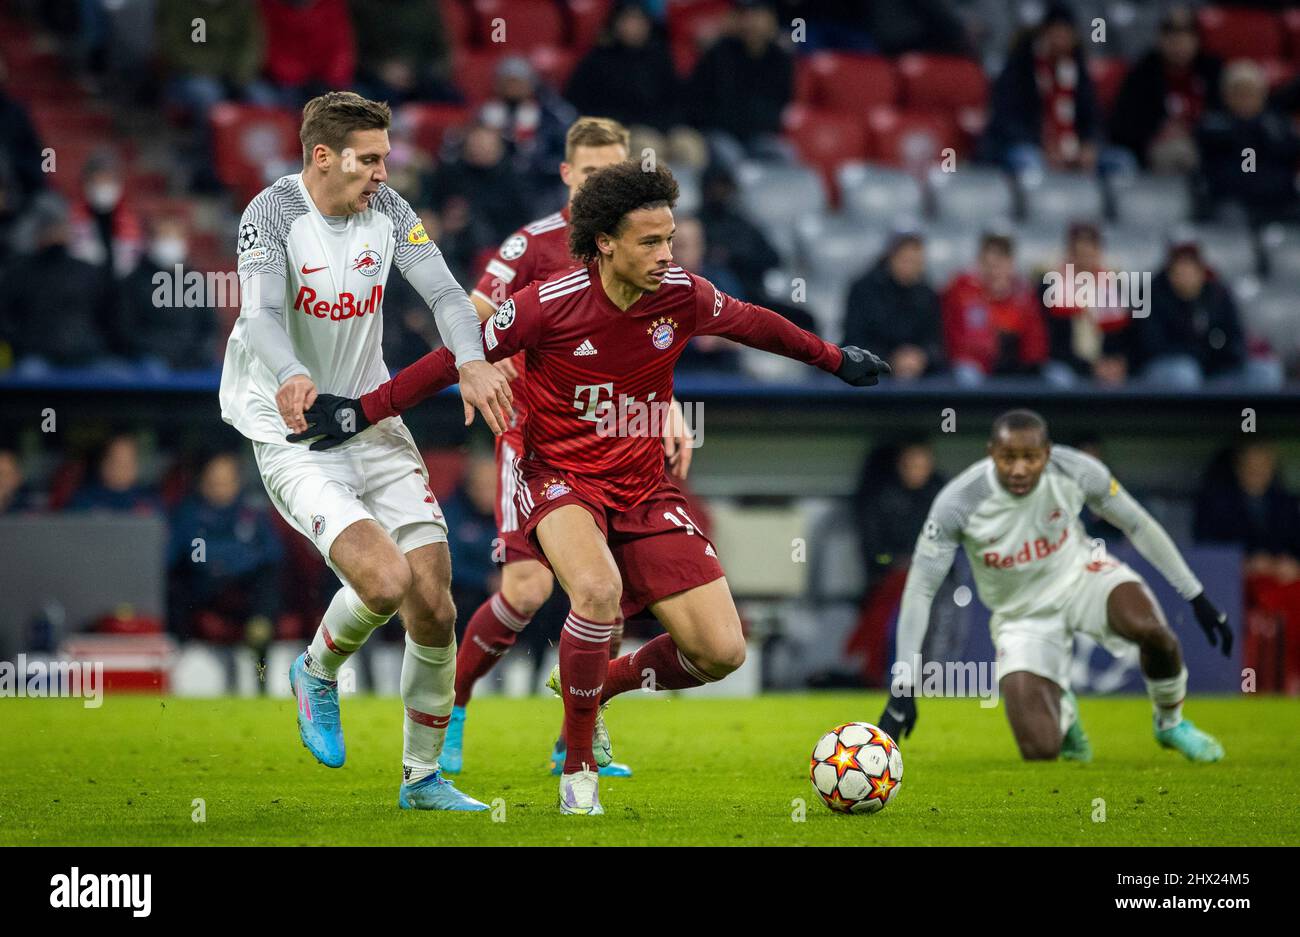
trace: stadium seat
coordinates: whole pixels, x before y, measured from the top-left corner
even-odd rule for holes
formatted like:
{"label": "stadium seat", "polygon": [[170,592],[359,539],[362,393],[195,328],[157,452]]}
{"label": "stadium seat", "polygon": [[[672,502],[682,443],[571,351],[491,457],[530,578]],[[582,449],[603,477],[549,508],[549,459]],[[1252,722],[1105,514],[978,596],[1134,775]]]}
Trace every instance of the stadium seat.
{"label": "stadium seat", "polygon": [[551,0],[472,0],[472,10],[475,20],[475,30],[478,42],[485,44],[493,44],[506,54],[520,54],[539,46],[557,46],[566,44],[567,32],[565,20],[558,6]]}
{"label": "stadium seat", "polygon": [[680,216],[693,216],[699,212],[702,202],[702,196],[701,173],[699,169],[688,165],[677,165],[670,167],[679,187],[679,197],[674,210]]}
{"label": "stadium seat", "polygon": [[1283,12],[1282,17],[1283,28],[1286,35],[1288,55],[1292,61],[1300,62],[1300,9],[1291,9]]}
{"label": "stadium seat", "polygon": [[1097,98],[1104,113],[1109,113],[1120,90],[1127,73],[1128,65],[1127,60],[1120,58],[1093,58],[1088,61],[1088,70],[1094,86]]}
{"label": "stadium seat", "polygon": [[1112,199],[1117,220],[1127,226],[1164,228],[1188,221],[1192,214],[1192,197],[1186,180],[1179,176],[1140,173],[1115,177],[1112,183]]}
{"label": "stadium seat", "polygon": [[727,0],[692,0],[692,2],[675,2],[668,5],[666,18],[670,41],[688,40],[697,45],[707,45],[720,35],[732,14],[733,4]]}
{"label": "stadium seat", "polygon": [[1112,269],[1126,271],[1158,271],[1163,265],[1167,249],[1165,232],[1145,227],[1114,226],[1103,229],[1102,251],[1105,263]]}
{"label": "stadium seat", "polygon": [[447,42],[452,49],[460,49],[477,41],[474,35],[474,18],[464,0],[440,0],[440,9]]}
{"label": "stadium seat", "polygon": [[1055,268],[1063,258],[1065,226],[1054,221],[1044,222],[1031,221],[1017,226],[1014,230],[1016,267],[1033,280],[1038,281],[1043,271]]}
{"label": "stadium seat", "polygon": [[1201,225],[1194,229],[1195,235],[1207,263],[1222,278],[1231,280],[1258,273],[1257,256],[1250,230],[1244,227],[1216,225]]}
{"label": "stadium seat", "polygon": [[258,191],[285,171],[287,166],[301,162],[298,115],[284,109],[223,102],[212,108],[210,118],[213,134],[214,165],[217,177],[245,200],[251,199]]}
{"label": "stadium seat", "polygon": [[851,115],[810,109],[796,104],[787,108],[783,116],[784,135],[795,148],[802,161],[816,168],[822,173],[834,202],[839,194],[835,190],[835,173],[838,167],[845,162],[864,159],[867,155],[867,136],[860,118]]}
{"label": "stadium seat", "polygon": [[796,59],[795,100],[811,107],[844,113],[859,114],[866,108],[875,105],[896,105],[898,97],[898,83],[893,63],[884,57],[851,53],[821,51]]}
{"label": "stadium seat", "polygon": [[951,148],[959,154],[964,151],[965,141],[952,116],[946,113],[926,111],[901,111],[882,106],[871,109],[868,116],[870,156],[889,165],[916,168],[933,165],[942,158],[943,149]]}
{"label": "stadium seat", "polygon": [[565,47],[553,46],[537,46],[529,51],[527,58],[540,77],[558,92],[564,88],[578,61],[577,54],[574,50]]}
{"label": "stadium seat", "polygon": [[[1158,38],[1159,22],[1162,15],[1162,4],[1121,0],[1112,0],[1099,12],[1106,24],[1107,29],[1105,50],[1112,55],[1117,55],[1129,61],[1135,61],[1149,51],[1155,44]],[[1082,24],[1090,24],[1093,17],[1081,17],[1075,20]]]}
{"label": "stadium seat", "polygon": [[888,239],[889,225],[878,221],[871,225],[859,216],[831,215],[810,215],[800,219],[795,228],[800,256],[818,278],[841,279],[848,284],[878,259]]}
{"label": "stadium seat", "polygon": [[840,166],[837,177],[841,203],[846,211],[877,224],[889,225],[908,218],[921,218],[924,208],[922,187],[915,177],[903,171],[857,162],[849,162]]}
{"label": "stadium seat", "polygon": [[978,225],[958,226],[947,224],[936,224],[924,229],[925,245],[926,277],[931,286],[941,292],[956,273],[973,266],[976,258],[980,229]]}
{"label": "stadium seat", "polygon": [[612,4],[611,0],[566,0],[564,6],[568,19],[568,27],[569,45],[579,54],[585,53],[596,41],[608,18]]}
{"label": "stadium seat", "polygon": [[409,103],[398,108],[394,116],[398,126],[409,130],[415,143],[423,153],[435,156],[439,153],[443,139],[447,131],[466,122],[471,117],[469,109],[455,104],[435,104]]}
{"label": "stadium seat", "polygon": [[961,108],[983,109],[987,104],[988,84],[986,75],[978,62],[963,57],[920,53],[910,53],[899,57],[898,64],[903,105],[912,109],[957,110]]}
{"label": "stadium seat", "polygon": [[817,172],[804,166],[747,161],[738,166],[736,173],[741,211],[760,227],[773,246],[787,258],[795,256],[793,225],[799,217],[824,212],[827,202],[826,192]]}
{"label": "stadium seat", "polygon": [[1284,362],[1293,362],[1300,353],[1300,331],[1295,328],[1300,314],[1299,283],[1293,282],[1283,284],[1263,283],[1253,279],[1245,279],[1236,285],[1234,292],[1243,320],[1243,325],[1249,336],[1263,339]]}
{"label": "stadium seat", "polygon": [[1023,198],[1026,218],[1041,222],[1055,222],[1063,225],[1077,218],[1097,219],[1103,216],[1105,207],[1104,193],[1096,177],[1082,173],[1047,171],[1021,174],[1018,181]]}
{"label": "stadium seat", "polygon": [[453,75],[456,86],[460,90],[471,107],[476,107],[492,96],[494,83],[494,73],[497,63],[503,54],[499,47],[479,49],[470,48],[457,50],[454,57],[455,64]]}
{"label": "stadium seat", "polygon": [[1300,226],[1275,224],[1268,226],[1261,231],[1261,244],[1271,277],[1287,276],[1293,280],[1300,275]]}
{"label": "stadium seat", "polygon": [[1001,170],[984,166],[960,164],[955,172],[945,172],[939,167],[932,168],[928,174],[929,185],[935,202],[937,218],[946,221],[961,221],[970,224],[979,224],[995,218],[1009,218],[1014,212],[1014,196],[1008,177]]}
{"label": "stadium seat", "polygon": [[1275,13],[1262,10],[1215,7],[1207,7],[1196,12],[1203,50],[1226,60],[1243,57],[1255,59],[1279,58],[1284,52],[1284,35],[1281,22]]}

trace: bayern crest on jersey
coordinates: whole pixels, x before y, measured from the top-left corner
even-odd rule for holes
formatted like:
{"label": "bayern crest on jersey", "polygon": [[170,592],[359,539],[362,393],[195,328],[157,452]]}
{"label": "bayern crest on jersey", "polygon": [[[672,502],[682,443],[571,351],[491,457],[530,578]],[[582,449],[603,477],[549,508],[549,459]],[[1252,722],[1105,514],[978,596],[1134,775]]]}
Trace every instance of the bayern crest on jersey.
{"label": "bayern crest on jersey", "polygon": [[571,489],[565,483],[558,479],[552,477],[546,484],[543,489],[543,493],[547,500],[554,500],[570,493]]}
{"label": "bayern crest on jersey", "polygon": [[666,350],[674,341],[677,324],[672,318],[664,317],[654,321],[647,330],[653,345],[658,350]]}

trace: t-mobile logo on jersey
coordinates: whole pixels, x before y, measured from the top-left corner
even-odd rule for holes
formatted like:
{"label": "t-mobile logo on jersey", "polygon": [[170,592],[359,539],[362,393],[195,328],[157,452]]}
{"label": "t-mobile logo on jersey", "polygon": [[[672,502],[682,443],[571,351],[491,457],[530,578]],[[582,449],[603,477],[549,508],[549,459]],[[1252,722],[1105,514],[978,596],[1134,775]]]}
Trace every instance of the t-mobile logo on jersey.
{"label": "t-mobile logo on jersey", "polygon": [[651,392],[643,402],[628,394],[619,394],[615,397],[612,383],[576,386],[573,407],[580,412],[579,419],[597,424],[597,435],[603,438],[686,437],[691,448],[698,448],[703,443],[703,403],[680,403],[680,412],[671,401],[655,400],[657,392]]}

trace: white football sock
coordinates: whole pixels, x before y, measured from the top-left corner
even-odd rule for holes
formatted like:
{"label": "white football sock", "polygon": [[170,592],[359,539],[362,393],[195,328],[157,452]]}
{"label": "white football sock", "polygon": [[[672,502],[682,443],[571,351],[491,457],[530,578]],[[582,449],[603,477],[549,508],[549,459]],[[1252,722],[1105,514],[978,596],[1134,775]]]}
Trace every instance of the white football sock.
{"label": "white football sock", "polygon": [[1148,692],[1153,704],[1157,729],[1169,729],[1179,724],[1182,720],[1182,706],[1186,693],[1188,674],[1185,666],[1178,674],[1172,677],[1155,679],[1144,676]]}
{"label": "white football sock", "polygon": [[1064,691],[1060,694],[1059,709],[1059,728],[1062,739],[1078,717],[1078,710],[1071,695]]}
{"label": "white football sock", "polygon": [[307,670],[322,679],[336,680],[341,666],[366,640],[374,630],[388,621],[393,614],[381,615],[370,610],[350,586],[344,585],[334,596],[308,649]]}
{"label": "white football sock", "polygon": [[430,647],[417,644],[407,633],[400,681],[404,715],[404,745],[403,756],[404,778],[407,782],[417,781],[436,771],[454,699],[455,667],[457,646],[455,638],[446,647]]}

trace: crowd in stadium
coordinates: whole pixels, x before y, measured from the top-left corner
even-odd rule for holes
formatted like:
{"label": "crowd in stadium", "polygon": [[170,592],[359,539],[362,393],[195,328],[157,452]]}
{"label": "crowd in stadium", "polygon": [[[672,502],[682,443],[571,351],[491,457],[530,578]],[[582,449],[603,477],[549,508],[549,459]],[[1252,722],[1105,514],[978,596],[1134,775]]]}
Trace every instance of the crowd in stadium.
{"label": "crowd in stadium", "polygon": [[[389,182],[416,207],[462,283],[473,282],[488,252],[522,221],[559,207],[563,131],[578,113],[608,114],[635,128],[633,152],[652,147],[683,179],[678,259],[738,296],[772,306],[824,334],[860,343],[890,357],[898,380],[949,374],[968,384],[993,375],[1112,386],[1139,379],[1182,387],[1211,383],[1277,388],[1300,363],[1284,314],[1300,268],[1300,197],[1297,193],[1300,22],[1270,10],[1090,2],[1017,4],[980,0],[809,3],[756,0],[443,0],[255,0],[67,3],[12,3],[0,55],[0,245],[5,295],[25,298],[0,311],[0,367],[27,377],[76,366],[178,370],[216,367],[233,300],[159,307],[154,276],[175,269],[230,270],[232,217],[246,198],[297,163],[296,108],[324,88],[353,87],[396,107]],[[1043,273],[1067,263],[1077,271],[1145,271],[1153,277],[1146,318],[1114,305],[1044,305]],[[393,278],[387,363],[401,368],[438,340],[421,302]],[[682,367],[765,375],[746,354],[719,342],[695,349]],[[150,109],[169,115],[167,127],[140,117]],[[987,24],[1022,22],[1009,36]],[[981,16],[999,5],[1016,16]]]}

